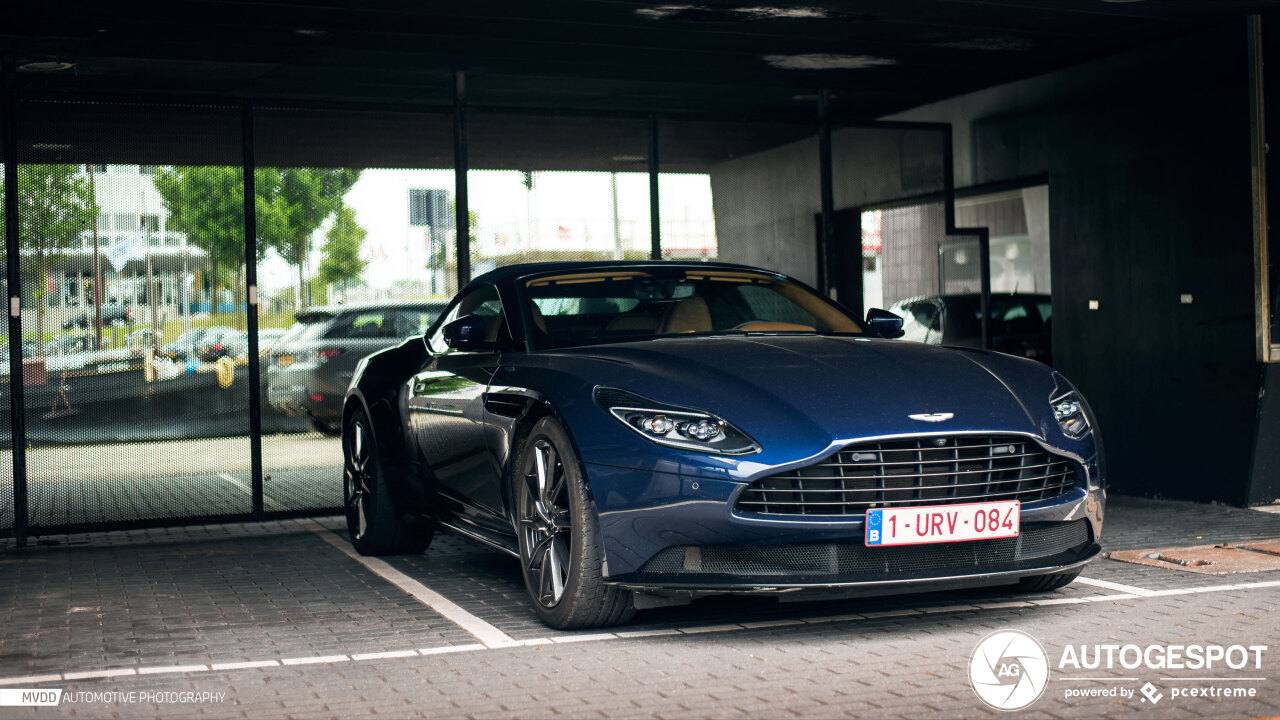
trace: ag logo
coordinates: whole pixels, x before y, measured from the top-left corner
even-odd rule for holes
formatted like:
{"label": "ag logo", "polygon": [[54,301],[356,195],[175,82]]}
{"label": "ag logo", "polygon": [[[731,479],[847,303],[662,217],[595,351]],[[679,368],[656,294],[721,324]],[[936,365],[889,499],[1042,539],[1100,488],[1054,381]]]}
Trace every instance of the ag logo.
{"label": "ag logo", "polygon": [[983,702],[994,709],[1012,711],[1026,708],[1040,698],[1046,687],[1049,674],[1049,666],[1046,654],[1037,640],[1019,630],[996,631],[985,637],[973,651],[969,665],[969,678],[974,691]]}

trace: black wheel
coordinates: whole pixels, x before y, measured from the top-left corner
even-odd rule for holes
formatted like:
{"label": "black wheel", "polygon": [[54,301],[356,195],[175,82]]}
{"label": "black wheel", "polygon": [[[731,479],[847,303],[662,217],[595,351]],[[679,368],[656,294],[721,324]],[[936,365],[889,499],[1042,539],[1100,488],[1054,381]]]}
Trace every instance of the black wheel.
{"label": "black wheel", "polygon": [[521,445],[512,474],[515,517],[523,576],[536,613],[545,624],[558,629],[613,626],[628,621],[635,612],[631,592],[605,585],[602,579],[602,550],[595,516],[590,508],[580,466],[565,431],[554,418],[546,417],[537,423]]}
{"label": "black wheel", "polygon": [[1052,591],[1064,587],[1072,582],[1080,575],[1080,569],[1071,572],[1023,577],[1015,587],[1016,591],[1027,593]]}
{"label": "black wheel", "polygon": [[344,502],[350,539],[355,549],[363,555],[417,554],[424,551],[432,540],[433,527],[421,518],[406,517],[397,512],[393,500],[388,492],[384,464],[367,415],[361,410],[355,413],[348,423],[343,438],[344,462]]}

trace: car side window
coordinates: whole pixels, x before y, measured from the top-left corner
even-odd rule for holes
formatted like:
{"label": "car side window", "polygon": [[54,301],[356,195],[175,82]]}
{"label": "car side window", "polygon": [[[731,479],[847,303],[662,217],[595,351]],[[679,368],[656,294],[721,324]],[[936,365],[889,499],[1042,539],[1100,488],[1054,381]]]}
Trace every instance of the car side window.
{"label": "car side window", "polygon": [[435,332],[428,340],[428,344],[433,354],[441,354],[453,351],[444,340],[443,331],[445,326],[464,315],[476,314],[486,321],[486,341],[507,341],[511,338],[502,303],[496,288],[491,285],[481,285],[464,294],[450,310]]}
{"label": "car side window", "polygon": [[396,320],[401,336],[422,335],[428,329],[435,318],[437,314],[425,309],[407,309],[396,313]]}
{"label": "car side window", "polygon": [[388,336],[384,330],[392,331],[390,336],[395,337],[394,322],[389,322],[388,312],[380,311],[367,311],[369,312],[350,313],[339,317],[325,334],[325,338],[342,339],[367,339],[384,337]]}

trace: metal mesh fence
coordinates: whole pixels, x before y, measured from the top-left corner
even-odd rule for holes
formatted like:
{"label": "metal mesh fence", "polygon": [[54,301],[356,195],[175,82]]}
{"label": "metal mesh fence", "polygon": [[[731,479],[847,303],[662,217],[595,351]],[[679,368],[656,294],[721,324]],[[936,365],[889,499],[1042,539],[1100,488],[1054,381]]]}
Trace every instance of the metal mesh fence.
{"label": "metal mesh fence", "polygon": [[[14,524],[14,479],[12,450],[13,445],[11,420],[12,404],[11,382],[20,382],[20,378],[12,377],[10,368],[9,324],[6,313],[4,324],[0,328],[0,411],[3,415],[0,419],[0,531],[11,531]],[[0,272],[0,294],[7,306],[9,301],[7,240],[0,240],[0,249],[4,249],[3,272]],[[0,196],[0,238],[5,238],[4,232],[7,225],[7,209]],[[0,162],[0,189],[3,183],[5,165]],[[3,126],[4,118],[0,118],[0,137],[3,137]]]}
{"label": "metal mesh fence", "polygon": [[[243,107],[24,101],[19,106],[19,177],[24,342],[31,354],[24,372],[31,530],[251,515],[256,490],[249,431],[252,412],[261,413],[262,504],[267,514],[330,511],[341,507],[341,401],[359,358],[424,332],[458,289],[454,118],[448,113],[271,106],[252,108],[257,306],[250,302],[244,220]],[[468,114],[468,250],[472,276],[516,262],[649,258],[657,236],[662,259],[723,260],[779,270],[818,287],[856,312],[922,295],[969,291],[976,281],[976,242],[945,235],[940,135],[932,131],[838,129],[833,137],[834,238],[823,236],[820,145],[817,122],[774,122],[517,114],[488,111]],[[13,528],[13,487],[0,499],[0,531]],[[249,369],[258,363],[260,407],[249,407]],[[655,146],[658,160],[656,226],[649,168]],[[256,307],[258,357],[251,357],[247,329]]]}
{"label": "metal mesh fence", "polygon": [[[468,118],[470,170],[467,176],[470,215],[470,253],[473,276],[498,267],[525,262],[649,258],[651,242],[648,165],[649,125],[642,120],[477,113]],[[709,203],[704,214],[709,222]]]}
{"label": "metal mesh fence", "polygon": [[943,195],[945,190],[943,161],[944,135],[934,130],[844,128],[833,131],[832,151],[834,198],[838,210],[836,247],[827,249],[834,286],[841,288],[841,302],[861,313],[873,307],[890,308],[903,299],[939,293],[939,247],[947,241]]}
{"label": "metal mesh fence", "polygon": [[260,262],[258,268],[260,307],[258,338],[262,362],[263,487],[265,511],[274,512],[339,508],[342,503],[340,432],[344,394],[359,358],[424,332],[456,289],[453,200],[454,189],[452,123],[446,114],[262,108],[255,111],[255,187]]}
{"label": "metal mesh fence", "polygon": [[[88,103],[24,102],[19,104],[18,167],[24,339],[34,354],[24,368],[27,459],[31,526],[50,527],[248,513],[251,498],[244,478],[249,456],[246,374],[234,372],[243,360],[230,349],[243,344],[244,311],[242,190],[238,164],[239,118],[235,108]],[[217,342],[203,341],[216,332]]]}

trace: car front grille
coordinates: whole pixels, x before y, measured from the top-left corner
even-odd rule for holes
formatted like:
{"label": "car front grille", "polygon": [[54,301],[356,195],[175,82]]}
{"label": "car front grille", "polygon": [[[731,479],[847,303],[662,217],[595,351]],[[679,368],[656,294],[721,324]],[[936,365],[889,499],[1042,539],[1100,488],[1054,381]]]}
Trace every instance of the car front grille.
{"label": "car front grille", "polygon": [[1035,442],[1019,436],[944,436],[893,440],[848,446],[821,463],[757,480],[741,493],[734,509],[741,515],[834,516],[860,515],[872,508],[961,503],[1015,499],[1025,503],[1059,497],[1077,485],[1080,468],[1075,462],[1046,452]]}
{"label": "car front grille", "polygon": [[1027,523],[1018,537],[912,546],[868,547],[861,542],[787,544],[777,545],[676,545],[659,552],[642,567],[638,575],[646,579],[679,581],[696,576],[730,576],[748,578],[802,578],[855,581],[881,575],[951,573],[959,575],[1035,562],[1080,549],[1091,540],[1087,520],[1069,522]]}

